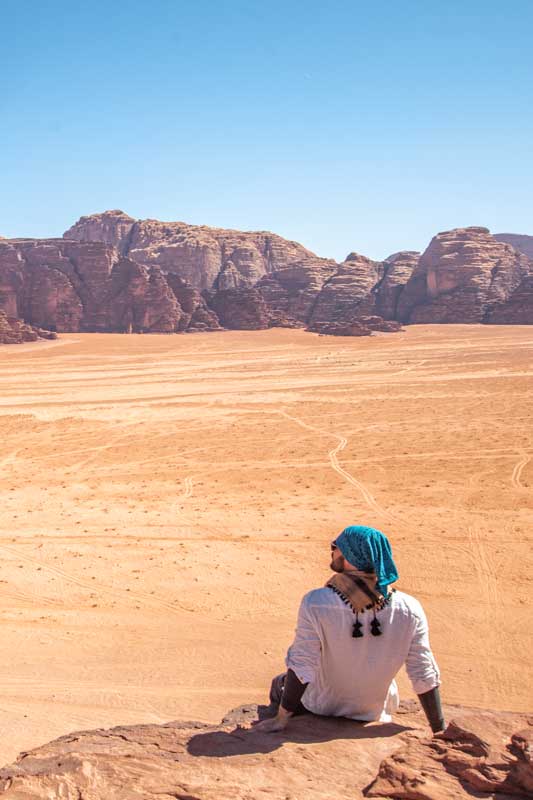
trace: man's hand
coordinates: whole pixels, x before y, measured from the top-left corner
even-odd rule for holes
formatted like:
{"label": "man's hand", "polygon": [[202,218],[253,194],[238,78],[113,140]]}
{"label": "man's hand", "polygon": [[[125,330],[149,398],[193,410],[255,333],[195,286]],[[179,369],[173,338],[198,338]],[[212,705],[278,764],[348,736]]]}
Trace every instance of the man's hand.
{"label": "man's hand", "polygon": [[292,712],[288,711],[280,706],[277,715],[272,718],[266,719],[255,724],[254,725],[253,729],[266,733],[278,732],[286,728],[288,722],[292,715]]}

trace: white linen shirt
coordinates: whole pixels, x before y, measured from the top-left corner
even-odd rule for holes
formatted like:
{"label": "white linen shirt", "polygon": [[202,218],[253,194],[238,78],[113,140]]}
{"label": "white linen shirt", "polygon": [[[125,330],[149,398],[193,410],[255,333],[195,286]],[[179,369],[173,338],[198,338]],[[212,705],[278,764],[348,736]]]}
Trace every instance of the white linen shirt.
{"label": "white linen shirt", "polygon": [[388,722],[399,703],[398,689],[394,677],[404,663],[415,693],[421,694],[439,686],[440,673],[430,648],[427,620],[421,605],[416,599],[398,590],[393,593],[390,603],[377,613],[382,635],[374,637],[369,629],[374,613],[368,610],[359,614],[363,635],[360,639],[351,637],[355,614],[332,589],[325,587],[311,591],[304,596],[300,607],[294,642],[288,650],[286,664],[307,687],[302,697],[302,703],[311,712],[322,715],[341,716],[364,721],[378,720]]}

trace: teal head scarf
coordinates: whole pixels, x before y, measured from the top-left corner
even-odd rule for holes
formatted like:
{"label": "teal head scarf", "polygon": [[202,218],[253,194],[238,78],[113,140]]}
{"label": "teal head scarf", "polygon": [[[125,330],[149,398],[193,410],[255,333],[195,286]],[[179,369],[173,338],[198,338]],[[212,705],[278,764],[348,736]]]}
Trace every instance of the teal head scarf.
{"label": "teal head scarf", "polygon": [[376,588],[383,596],[387,596],[389,585],[398,579],[398,573],[392,557],[390,544],[386,536],[381,532],[373,528],[364,526],[349,526],[336,538],[335,542],[346,560],[359,570],[371,572],[375,572],[377,579]]}

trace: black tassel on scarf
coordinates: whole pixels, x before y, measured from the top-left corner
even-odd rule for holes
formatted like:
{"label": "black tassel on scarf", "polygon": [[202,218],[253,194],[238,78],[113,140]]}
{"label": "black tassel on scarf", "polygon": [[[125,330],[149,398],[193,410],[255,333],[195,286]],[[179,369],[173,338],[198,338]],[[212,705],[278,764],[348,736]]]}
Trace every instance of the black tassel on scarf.
{"label": "black tassel on scarf", "polygon": [[371,632],[373,636],[378,636],[382,635],[382,633],[379,621],[376,616],[376,613],[374,608],[374,614],[373,619],[371,623]]}
{"label": "black tassel on scarf", "polygon": [[356,613],[356,620],[354,624],[353,623],[352,636],[354,638],[359,638],[363,637],[363,634],[361,630],[362,628],[362,624],[363,623],[359,622],[358,615],[358,613]]}

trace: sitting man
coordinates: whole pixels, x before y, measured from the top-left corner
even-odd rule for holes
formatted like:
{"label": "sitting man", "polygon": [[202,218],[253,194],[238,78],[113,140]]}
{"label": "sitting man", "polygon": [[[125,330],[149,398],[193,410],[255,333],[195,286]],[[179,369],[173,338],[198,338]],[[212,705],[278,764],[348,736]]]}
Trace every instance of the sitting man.
{"label": "sitting man", "polygon": [[411,596],[389,587],[398,577],[388,540],[380,531],[362,526],[352,526],[345,529],[332,544],[331,568],[335,573],[323,588],[312,590],[304,596],[300,607],[295,637],[286,657],[287,673],[273,679],[270,696],[271,704],[278,706],[277,715],[257,724],[256,729],[271,732],[284,729],[292,715],[309,711],[320,715],[341,716],[356,720],[389,722],[399,703],[398,689],[394,677],[404,663],[415,692],[418,696],[433,732],[442,731],[445,725],[441,709],[439,691],[439,671],[430,648],[427,619],[419,602]]}

